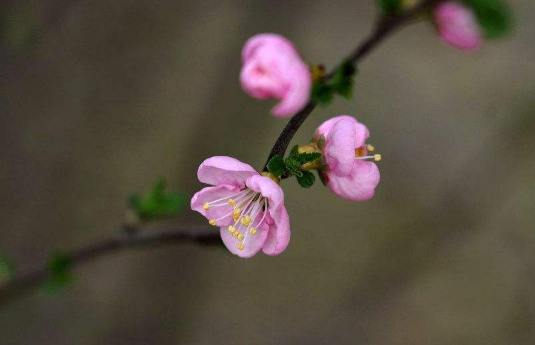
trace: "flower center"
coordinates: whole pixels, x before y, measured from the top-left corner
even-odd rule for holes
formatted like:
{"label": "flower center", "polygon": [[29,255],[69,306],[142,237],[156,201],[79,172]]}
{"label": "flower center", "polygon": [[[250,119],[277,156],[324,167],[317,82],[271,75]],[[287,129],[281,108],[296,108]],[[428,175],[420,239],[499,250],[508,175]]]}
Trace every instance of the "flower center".
{"label": "flower center", "polygon": [[375,149],[372,145],[368,144],[369,145],[359,147],[355,149],[355,158],[361,160],[365,160],[372,159],[377,162],[381,160],[382,158],[381,154],[367,155],[367,152],[373,152]]}
{"label": "flower center", "polygon": [[232,207],[231,211],[220,217],[209,221],[212,226],[216,226],[217,222],[230,216],[233,218],[234,224],[229,226],[227,230],[240,241],[237,246],[239,250],[243,250],[249,236],[254,236],[266,219],[268,204],[268,200],[259,193],[247,188],[231,196],[204,203],[203,207],[206,211],[213,207]]}

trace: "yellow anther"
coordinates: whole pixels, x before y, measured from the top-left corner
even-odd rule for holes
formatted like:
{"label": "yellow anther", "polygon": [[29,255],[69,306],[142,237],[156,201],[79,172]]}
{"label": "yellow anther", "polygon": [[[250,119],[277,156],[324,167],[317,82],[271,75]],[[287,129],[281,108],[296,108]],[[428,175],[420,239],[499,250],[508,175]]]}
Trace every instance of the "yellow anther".
{"label": "yellow anther", "polygon": [[233,211],[233,216],[237,217],[238,216],[240,215],[241,211],[241,210],[239,207],[237,208]]}
{"label": "yellow anther", "polygon": [[236,230],[237,229],[233,226],[229,226],[228,229],[229,232],[234,233]]}
{"label": "yellow anther", "polygon": [[234,222],[236,222],[240,220],[240,217],[238,216],[234,216],[233,214],[233,218]]}
{"label": "yellow anther", "polygon": [[233,236],[236,237],[238,237],[239,233],[239,231],[235,230],[237,231],[233,232]]}
{"label": "yellow anther", "polygon": [[375,150],[374,146],[373,146],[370,144],[369,143],[366,147],[368,151],[373,152]]}
{"label": "yellow anther", "polygon": [[374,160],[378,162],[379,161],[381,161],[382,157],[380,154],[374,154]]}
{"label": "yellow anther", "polygon": [[206,202],[203,206],[204,211],[205,210],[208,210],[210,207],[211,206],[207,203]]}
{"label": "yellow anther", "polygon": [[216,226],[216,220],[215,219],[211,219],[210,221],[209,219],[209,224],[213,226]]}
{"label": "yellow anther", "polygon": [[249,231],[251,235],[255,235],[257,231],[255,228],[251,228]]}
{"label": "yellow anther", "polygon": [[251,223],[251,217],[248,215],[244,216],[246,217],[241,218],[241,220],[240,220],[242,224],[247,226],[248,225]]}
{"label": "yellow anther", "polygon": [[356,148],[355,151],[355,157],[362,157],[366,155],[366,150],[365,148],[361,146],[361,147]]}
{"label": "yellow anther", "polygon": [[244,244],[243,243],[239,243],[237,246],[237,247],[239,250],[243,250],[244,248]]}
{"label": "yellow anther", "polygon": [[244,235],[243,234],[239,234],[238,236],[238,240],[242,241],[244,239]]}
{"label": "yellow anther", "polygon": [[235,207],[236,204],[234,199],[230,198],[232,199],[228,199],[228,202],[230,206]]}

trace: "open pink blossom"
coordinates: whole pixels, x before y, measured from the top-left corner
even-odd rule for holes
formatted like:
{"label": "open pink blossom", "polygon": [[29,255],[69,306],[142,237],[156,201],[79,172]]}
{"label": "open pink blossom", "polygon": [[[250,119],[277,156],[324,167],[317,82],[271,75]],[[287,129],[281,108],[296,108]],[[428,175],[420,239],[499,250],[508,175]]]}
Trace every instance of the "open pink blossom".
{"label": "open pink blossom", "polygon": [[481,32],[473,11],[468,7],[458,2],[452,1],[440,3],[434,10],[434,15],[437,28],[440,36],[445,43],[463,50],[475,50],[481,47],[482,43]]}
{"label": "open pink blossom", "polygon": [[222,156],[216,156],[205,160],[198,169],[198,179],[203,183],[211,185],[196,193],[191,200],[191,208],[206,217],[212,226],[219,226],[222,239],[227,248],[234,254],[244,258],[253,257],[261,248],[266,255],[277,255],[285,250],[290,240],[290,230],[289,217],[284,204],[284,193],[278,184],[271,179],[261,175],[249,165],[230,157]]}
{"label": "open pink blossom", "polygon": [[342,115],[326,121],[316,129],[315,138],[322,149],[326,166],[321,172],[328,188],[337,195],[348,200],[364,201],[373,197],[377,186],[380,180],[380,174],[377,165],[367,159],[381,160],[381,155],[367,156],[368,151],[374,151],[373,146],[365,144],[370,134],[368,128],[350,116]]}
{"label": "open pink blossom", "polygon": [[260,99],[276,98],[282,101],[272,109],[273,115],[282,117],[293,115],[304,107],[310,99],[312,80],[310,70],[300,57],[297,51],[291,42],[282,36],[274,34],[260,34],[248,39],[242,51],[242,68],[240,78],[241,84],[244,90],[253,97]]}

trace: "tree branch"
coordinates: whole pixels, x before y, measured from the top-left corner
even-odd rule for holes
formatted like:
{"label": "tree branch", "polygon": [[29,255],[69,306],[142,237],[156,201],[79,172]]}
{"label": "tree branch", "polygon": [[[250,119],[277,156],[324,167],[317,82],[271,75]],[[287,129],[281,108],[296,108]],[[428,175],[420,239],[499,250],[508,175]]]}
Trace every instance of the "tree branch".
{"label": "tree branch", "polygon": [[[436,3],[442,0],[424,0],[411,9],[398,15],[383,18],[379,20],[373,32],[349,55],[342,61],[350,61],[357,64],[386,38],[397,29]],[[267,164],[271,158],[277,155],[283,157],[293,137],[307,118],[317,106],[315,102],[311,100],[305,107],[294,116],[290,120],[281,133],[275,143],[262,170],[267,171]],[[338,66],[325,75],[324,79],[328,80],[332,78],[336,72],[339,66]]]}
{"label": "tree branch", "polygon": [[[116,236],[102,240],[85,247],[64,254],[65,259],[69,262],[69,269],[101,256],[121,251],[121,250],[139,247],[150,247],[160,245],[182,243],[196,243],[202,245],[222,245],[218,231],[212,227],[204,226],[182,226],[159,230],[151,229],[139,230],[130,226],[125,226],[123,230]],[[43,264],[35,268],[19,272],[4,285],[0,287],[0,303],[10,298],[23,294],[34,287],[41,285],[49,277],[51,269],[48,264]]]}
{"label": "tree branch", "polygon": [[[121,250],[137,247],[145,247],[168,244],[192,242],[203,245],[222,245],[219,236],[219,232],[205,226],[200,227],[184,226],[174,227],[170,229],[161,230],[139,229],[135,227],[125,226],[119,235],[67,253],[63,256],[69,261],[69,269],[98,257],[117,252]],[[361,43],[344,61],[350,61],[358,63],[391,33],[423,11],[441,0],[423,0],[417,5],[411,9],[398,15],[384,18],[378,22],[375,29],[366,40]],[[0,288],[0,302],[28,291],[32,288],[41,285],[49,276],[51,271],[48,264],[43,264],[30,270],[19,272]],[[303,123],[316,107],[317,103],[310,101],[305,108],[292,117],[277,139],[269,155],[268,160],[277,154],[283,157],[290,142]],[[333,77],[337,69],[337,67],[323,77],[327,80]]]}

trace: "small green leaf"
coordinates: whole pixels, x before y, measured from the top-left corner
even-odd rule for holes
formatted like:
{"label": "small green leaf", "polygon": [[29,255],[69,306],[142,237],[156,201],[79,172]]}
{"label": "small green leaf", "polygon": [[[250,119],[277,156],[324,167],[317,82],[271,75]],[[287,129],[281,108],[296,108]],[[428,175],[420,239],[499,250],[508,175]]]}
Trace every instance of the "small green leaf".
{"label": "small green leaf", "polygon": [[303,171],[302,174],[302,176],[296,178],[300,186],[304,188],[309,188],[313,185],[315,181],[315,177],[314,174],[309,171]]}
{"label": "small green leaf", "polygon": [[285,163],[281,156],[280,155],[276,155],[270,159],[267,165],[268,171],[277,177],[280,177],[285,174],[286,170],[285,167]]}
{"label": "small green leaf", "polygon": [[141,221],[145,221],[158,218],[176,216],[186,204],[186,199],[183,195],[172,193],[166,191],[166,180],[161,176],[155,183],[149,193],[144,196],[134,195],[130,197],[129,204],[130,208],[134,211]]}
{"label": "small green leaf", "polygon": [[379,2],[379,6],[380,6],[383,13],[387,15],[390,15],[395,13],[400,9],[402,4],[402,0],[378,0]]}
{"label": "small green leaf", "polygon": [[341,95],[346,99],[350,99],[353,97],[354,85],[354,81],[353,79],[357,71],[355,63],[351,61],[345,61],[339,68],[329,83],[333,91]]}
{"label": "small green leaf", "polygon": [[72,283],[73,279],[72,275],[70,271],[72,264],[71,260],[65,253],[57,252],[50,257],[47,263],[48,273],[48,277],[45,283],[44,288],[45,291],[52,293],[56,292],[64,288]]}
{"label": "small green leaf", "polygon": [[292,149],[289,156],[292,157],[297,157],[299,153],[299,145],[294,145]]}
{"label": "small green leaf", "polygon": [[312,152],[308,153],[301,153],[296,156],[297,160],[302,164],[310,163],[311,162],[315,161],[320,158],[321,158],[322,154],[318,152]]}
{"label": "small green leaf", "polygon": [[312,89],[312,96],[313,101],[321,105],[327,105],[331,103],[334,97],[334,93],[332,89],[327,85],[323,82],[317,82],[319,83],[315,83]]}
{"label": "small green leaf", "polygon": [[303,173],[300,168],[301,168],[301,163],[295,158],[291,156],[284,160],[286,170],[289,174],[298,177],[302,177]]}
{"label": "small green leaf", "polygon": [[466,5],[471,7],[474,11],[477,19],[484,32],[486,37],[490,39],[498,38],[508,33],[512,27],[513,21],[513,17],[510,9],[507,3],[502,0],[462,0]]}

